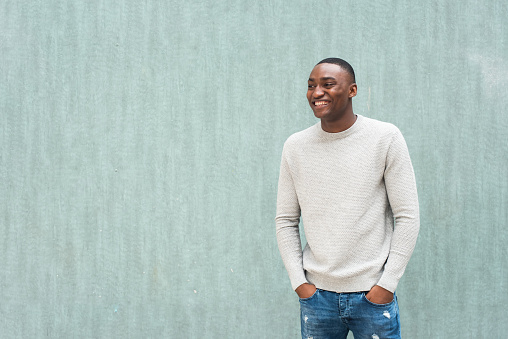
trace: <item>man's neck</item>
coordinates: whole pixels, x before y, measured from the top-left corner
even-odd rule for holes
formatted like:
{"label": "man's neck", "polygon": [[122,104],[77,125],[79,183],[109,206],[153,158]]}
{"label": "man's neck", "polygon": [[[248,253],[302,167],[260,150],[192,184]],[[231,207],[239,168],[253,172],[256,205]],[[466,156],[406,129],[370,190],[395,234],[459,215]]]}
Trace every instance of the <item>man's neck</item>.
{"label": "man's neck", "polygon": [[327,121],[323,119],[321,119],[321,127],[325,132],[332,133],[336,133],[344,131],[348,129],[356,122],[357,117],[351,110],[351,113],[345,116],[338,120],[332,121]]}

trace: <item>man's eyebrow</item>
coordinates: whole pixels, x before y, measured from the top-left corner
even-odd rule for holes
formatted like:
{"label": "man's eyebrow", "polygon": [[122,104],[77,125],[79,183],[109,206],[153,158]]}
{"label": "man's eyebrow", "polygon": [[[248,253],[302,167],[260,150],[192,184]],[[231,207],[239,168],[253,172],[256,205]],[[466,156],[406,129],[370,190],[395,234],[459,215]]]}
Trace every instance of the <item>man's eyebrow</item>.
{"label": "man's eyebrow", "polygon": [[[321,81],[332,80],[337,80],[333,77],[324,77],[320,78]],[[314,78],[309,78],[308,81],[315,81]]]}

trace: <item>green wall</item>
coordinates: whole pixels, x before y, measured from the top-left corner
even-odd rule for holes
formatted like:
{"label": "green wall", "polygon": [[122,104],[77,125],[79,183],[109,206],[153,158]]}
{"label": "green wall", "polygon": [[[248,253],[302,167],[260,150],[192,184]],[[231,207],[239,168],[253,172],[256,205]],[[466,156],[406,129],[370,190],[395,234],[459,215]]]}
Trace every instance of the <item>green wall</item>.
{"label": "green wall", "polygon": [[354,100],[354,112],[396,124],[406,137],[417,177],[421,209],[421,231],[417,247],[398,289],[404,338],[505,338],[507,331],[508,231],[508,3],[504,1],[253,1],[0,1],[0,295],[0,333],[6,338],[299,338],[298,302],[278,254],[274,226],[276,190],[281,150],[287,136],[316,122],[305,98],[307,77],[316,61],[335,55],[350,61],[357,73],[359,94]]}

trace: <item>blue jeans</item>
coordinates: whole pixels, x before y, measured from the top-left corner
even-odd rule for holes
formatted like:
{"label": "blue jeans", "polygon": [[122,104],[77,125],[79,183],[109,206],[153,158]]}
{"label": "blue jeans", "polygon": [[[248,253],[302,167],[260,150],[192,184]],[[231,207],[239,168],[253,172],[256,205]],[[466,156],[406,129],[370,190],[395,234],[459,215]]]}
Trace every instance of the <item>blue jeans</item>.
{"label": "blue jeans", "polygon": [[366,299],[365,292],[339,293],[318,289],[310,298],[300,299],[301,319],[301,333],[303,339],[346,339],[348,332],[352,331],[355,339],[401,339],[400,332],[399,310],[396,295],[393,301],[387,304],[375,304]]}

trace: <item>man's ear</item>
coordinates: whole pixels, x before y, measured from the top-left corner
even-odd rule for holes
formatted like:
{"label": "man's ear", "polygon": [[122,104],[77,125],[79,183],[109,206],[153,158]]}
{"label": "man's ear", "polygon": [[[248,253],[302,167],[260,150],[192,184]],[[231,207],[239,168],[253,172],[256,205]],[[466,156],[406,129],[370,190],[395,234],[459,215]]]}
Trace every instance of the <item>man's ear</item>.
{"label": "man's ear", "polygon": [[352,98],[356,96],[357,94],[357,85],[358,84],[354,83],[350,85],[349,90],[349,98]]}

